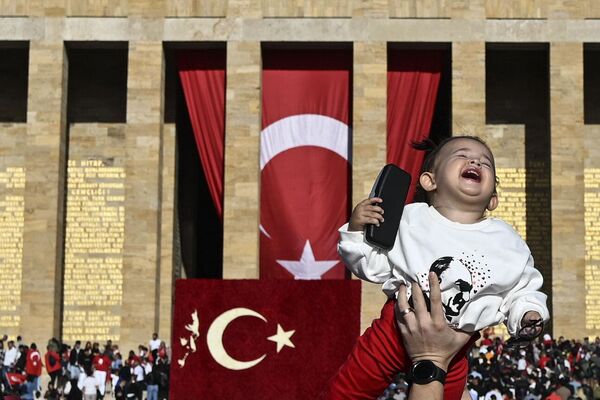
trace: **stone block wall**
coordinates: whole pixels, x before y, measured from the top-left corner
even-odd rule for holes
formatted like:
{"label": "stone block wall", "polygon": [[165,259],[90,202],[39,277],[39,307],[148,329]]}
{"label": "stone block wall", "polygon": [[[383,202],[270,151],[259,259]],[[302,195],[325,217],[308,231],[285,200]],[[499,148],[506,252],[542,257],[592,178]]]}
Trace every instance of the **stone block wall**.
{"label": "stone block wall", "polygon": [[[227,279],[258,278],[259,165],[261,42],[351,42],[353,46],[353,203],[364,196],[385,159],[387,43],[452,43],[452,132],[484,135],[499,149],[498,162],[506,171],[506,181],[518,186],[523,154],[522,127],[486,126],[485,60],[486,43],[550,43],[551,216],[552,289],[555,333],[578,337],[600,333],[595,321],[597,288],[589,282],[596,275],[595,208],[596,152],[596,126],[583,126],[583,43],[600,42],[600,7],[597,1],[537,0],[378,0],[374,1],[192,0],[84,0],[18,1],[0,0],[0,42],[25,41],[29,43],[28,111],[26,124],[0,124],[0,199],[10,197],[10,211],[16,227],[9,239],[21,253],[13,251],[9,257],[21,258],[21,285],[12,292],[21,297],[15,310],[0,309],[0,333],[22,333],[30,340],[42,343],[62,331],[65,257],[68,161],[78,154],[77,140],[92,140],[93,154],[105,156],[119,142],[124,175],[123,293],[119,336],[124,348],[134,347],[157,329],[161,337],[169,339],[173,275],[174,190],[176,183],[175,127],[163,123],[164,81],[163,42],[226,42],[227,50],[223,277]],[[110,127],[97,124],[67,128],[66,114],[68,61],[65,56],[65,42],[112,41],[128,42],[127,123]],[[363,329],[376,317],[383,299],[377,286],[364,284]],[[510,188],[513,203],[521,201],[516,186]],[[586,317],[572,313],[572,309],[586,309]]]}

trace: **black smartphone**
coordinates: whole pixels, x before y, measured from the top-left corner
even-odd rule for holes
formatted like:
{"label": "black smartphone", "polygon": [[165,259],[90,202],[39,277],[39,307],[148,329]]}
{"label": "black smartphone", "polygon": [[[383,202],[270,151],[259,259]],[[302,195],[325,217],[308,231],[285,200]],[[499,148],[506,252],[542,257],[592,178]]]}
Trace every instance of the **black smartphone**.
{"label": "black smartphone", "polygon": [[385,250],[389,250],[393,247],[398,230],[404,207],[411,183],[411,177],[409,173],[393,164],[388,164],[383,167],[374,183],[371,193],[369,197],[378,197],[383,199],[383,203],[379,204],[384,210],[384,217],[385,221],[378,226],[371,224],[365,225],[365,237],[368,243]]}

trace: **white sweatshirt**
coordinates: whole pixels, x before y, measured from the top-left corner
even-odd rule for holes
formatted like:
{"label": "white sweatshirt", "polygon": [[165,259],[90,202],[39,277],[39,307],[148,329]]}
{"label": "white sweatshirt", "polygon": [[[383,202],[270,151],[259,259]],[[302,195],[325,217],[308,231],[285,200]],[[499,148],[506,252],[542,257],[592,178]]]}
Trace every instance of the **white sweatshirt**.
{"label": "white sweatshirt", "polygon": [[423,290],[428,291],[428,272],[433,269],[441,279],[442,300],[449,324],[465,331],[474,332],[486,327],[505,322],[512,336],[520,329],[520,322],[526,311],[537,311],[545,321],[549,319],[545,295],[539,291],[543,281],[541,274],[534,267],[534,262],[528,246],[511,226],[500,220],[491,218],[472,224],[463,224],[451,221],[425,203],[413,203],[405,207],[398,234],[393,248],[387,251],[374,247],[365,241],[363,232],[347,231],[348,224],[341,227],[338,252],[348,268],[359,278],[376,283],[383,283],[383,291],[390,297],[395,296],[400,284],[418,280]]}

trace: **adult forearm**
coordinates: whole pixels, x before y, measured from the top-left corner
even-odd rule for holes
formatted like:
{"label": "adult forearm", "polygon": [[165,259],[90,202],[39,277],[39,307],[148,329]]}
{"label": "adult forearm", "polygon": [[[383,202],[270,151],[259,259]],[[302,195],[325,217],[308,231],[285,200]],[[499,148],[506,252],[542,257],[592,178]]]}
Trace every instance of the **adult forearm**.
{"label": "adult forearm", "polygon": [[409,395],[409,400],[425,399],[430,400],[442,400],[444,392],[443,383],[448,365],[454,357],[469,341],[472,334],[465,332],[453,330],[448,326],[443,312],[439,282],[435,273],[429,273],[431,311],[428,311],[419,284],[413,281],[412,286],[414,309],[409,306],[406,297],[406,287],[401,284],[399,291],[396,316],[405,348],[413,363],[410,374],[410,378],[413,383]]}
{"label": "adult forearm", "polygon": [[435,381],[425,385],[412,384],[409,395],[408,400],[420,400],[424,399],[431,400],[443,400],[443,385],[439,382]]}

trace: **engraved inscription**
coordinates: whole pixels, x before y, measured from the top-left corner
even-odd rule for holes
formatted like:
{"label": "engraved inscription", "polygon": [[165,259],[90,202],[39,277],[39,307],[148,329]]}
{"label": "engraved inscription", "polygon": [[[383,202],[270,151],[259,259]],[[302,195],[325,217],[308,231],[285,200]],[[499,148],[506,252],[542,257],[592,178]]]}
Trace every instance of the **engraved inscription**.
{"label": "engraved inscription", "polygon": [[69,160],[68,168],[66,233],[65,246],[63,337],[64,341],[87,340],[99,341],[108,339],[119,340],[120,334],[123,276],[123,254],[125,206],[124,186],[125,174],[124,168],[106,165],[103,160]]}

